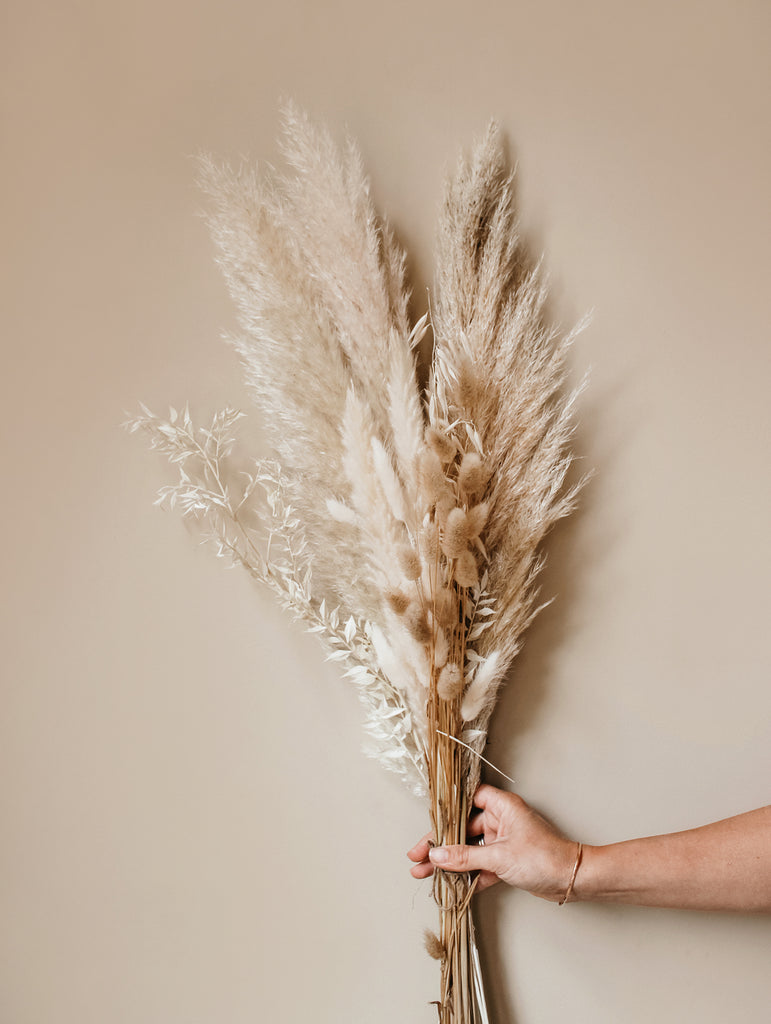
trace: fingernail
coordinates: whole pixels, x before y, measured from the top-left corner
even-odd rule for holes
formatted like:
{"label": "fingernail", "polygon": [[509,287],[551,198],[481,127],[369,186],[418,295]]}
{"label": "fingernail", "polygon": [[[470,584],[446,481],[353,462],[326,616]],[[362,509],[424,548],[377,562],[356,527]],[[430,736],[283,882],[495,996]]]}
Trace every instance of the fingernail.
{"label": "fingernail", "polygon": [[438,864],[446,863],[449,859],[449,853],[445,848],[437,847],[429,850],[429,857],[432,862]]}

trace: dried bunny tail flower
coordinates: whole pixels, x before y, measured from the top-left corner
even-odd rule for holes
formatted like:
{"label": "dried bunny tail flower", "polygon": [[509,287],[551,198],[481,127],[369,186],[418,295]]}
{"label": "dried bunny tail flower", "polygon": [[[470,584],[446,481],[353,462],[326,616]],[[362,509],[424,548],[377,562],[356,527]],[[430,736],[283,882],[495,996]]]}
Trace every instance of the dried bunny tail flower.
{"label": "dried bunny tail flower", "polygon": [[420,542],[424,558],[429,564],[433,564],[438,556],[439,544],[439,532],[438,527],[435,521],[430,519],[425,522],[420,535]]}
{"label": "dried bunny tail flower", "polygon": [[456,396],[457,404],[466,410],[474,410],[477,404],[480,387],[479,375],[471,360],[463,356],[458,364]]}
{"label": "dried bunny tail flower", "polygon": [[448,463],[452,461],[456,454],[456,446],[445,433],[439,430],[435,426],[431,426],[427,429],[425,438],[426,442],[429,446],[437,455],[440,459],[442,463]]}
{"label": "dried bunny tail flower", "polygon": [[441,627],[437,627],[434,641],[433,660],[435,669],[442,669],[446,664],[449,657],[449,644],[446,633]]}
{"label": "dried bunny tail flower", "polygon": [[444,529],[441,544],[444,552],[448,558],[458,558],[466,549],[470,540],[469,527],[466,513],[462,508],[456,507],[449,512]]}
{"label": "dried bunny tail flower", "polygon": [[407,580],[412,581],[416,581],[421,578],[422,570],[420,558],[416,551],[408,544],[398,546],[397,555],[400,569]]}
{"label": "dried bunny tail flower", "polygon": [[425,612],[418,601],[412,601],[404,614],[404,623],[411,636],[420,643],[426,645],[432,640],[432,631]]}
{"label": "dried bunny tail flower", "polygon": [[440,458],[431,448],[424,448],[420,453],[418,459],[418,472],[420,489],[426,505],[431,506],[437,503],[445,492],[447,487],[447,483]]}
{"label": "dried bunny tail flower", "polygon": [[458,473],[458,482],[461,489],[471,496],[483,490],[489,477],[481,458],[476,452],[467,452],[463,456]]}
{"label": "dried bunny tail flower", "polygon": [[497,650],[491,653],[480,665],[466,692],[461,708],[462,719],[467,722],[476,719],[483,710],[495,697],[498,685],[504,675],[506,666],[505,660],[501,656],[501,652]]}
{"label": "dried bunny tail flower", "polygon": [[456,500],[446,480],[444,490],[440,496],[436,503],[436,516],[440,527],[445,528],[449,514],[456,506]]}
{"label": "dried bunny tail flower", "polygon": [[478,568],[475,557],[471,551],[467,549],[460,554],[455,563],[454,572],[454,578],[459,587],[466,588],[476,588],[479,584]]}
{"label": "dried bunny tail flower", "polygon": [[467,514],[468,539],[473,540],[479,537],[487,521],[489,513],[489,507],[488,503],[480,503],[469,510]]}
{"label": "dried bunny tail flower", "polygon": [[444,666],[440,673],[437,684],[437,692],[442,699],[447,701],[456,699],[462,692],[464,683],[463,674],[459,666],[453,663],[449,663]]}
{"label": "dried bunny tail flower", "polygon": [[398,615],[403,615],[407,610],[411,602],[411,598],[401,590],[393,588],[389,588],[384,595],[385,599],[389,607]]}
{"label": "dried bunny tail flower", "polygon": [[426,929],[424,932],[424,944],[426,951],[431,958],[440,961],[446,960],[446,950],[440,939],[433,931]]}

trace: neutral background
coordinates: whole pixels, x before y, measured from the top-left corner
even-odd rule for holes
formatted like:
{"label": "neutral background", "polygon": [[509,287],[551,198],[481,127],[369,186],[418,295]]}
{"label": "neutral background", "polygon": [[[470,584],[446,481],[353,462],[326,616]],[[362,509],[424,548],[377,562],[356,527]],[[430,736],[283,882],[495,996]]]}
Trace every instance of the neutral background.
{"label": "neutral background", "polygon": [[[552,270],[555,315],[568,323],[592,308],[595,321],[573,352],[573,380],[591,367],[576,446],[595,477],[574,520],[552,536],[544,591],[558,600],[535,625],[497,713],[489,753],[526,795],[574,836],[594,843],[689,827],[769,802],[771,767],[769,357],[769,10],[765,0],[479,2],[267,3],[136,0],[132,3],[5,1],[2,28],[3,203],[2,346],[2,733],[0,745],[0,1021],[4,1024],[249,1024],[259,1021],[433,1022],[437,972],[422,950],[421,930],[435,918],[425,886],[410,879],[404,852],[427,827],[424,808],[360,753],[359,706],[314,645],[238,573],[229,573],[151,500],[168,471],[119,425],[141,398],[156,409],[189,400],[198,414],[246,401],[234,355],[217,339],[234,324],[192,186],[196,151],[276,160],[277,101],[288,94],[341,136],[346,126],[360,141],[377,200],[410,250],[417,315],[432,277],[432,232],[445,168],[494,114],[502,123],[519,164],[523,227]],[[477,901],[495,1024],[768,1021],[771,918],[552,904],[497,889]]]}

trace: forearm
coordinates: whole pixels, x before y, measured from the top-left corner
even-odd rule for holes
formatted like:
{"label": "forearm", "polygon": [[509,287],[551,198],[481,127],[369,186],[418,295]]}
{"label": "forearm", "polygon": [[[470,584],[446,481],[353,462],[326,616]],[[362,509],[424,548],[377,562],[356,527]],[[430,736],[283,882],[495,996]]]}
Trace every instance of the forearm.
{"label": "forearm", "polygon": [[771,805],[718,822],[683,832],[631,840],[604,846],[585,846],[572,896],[572,900],[628,903],[648,906],[706,910],[771,911]]}

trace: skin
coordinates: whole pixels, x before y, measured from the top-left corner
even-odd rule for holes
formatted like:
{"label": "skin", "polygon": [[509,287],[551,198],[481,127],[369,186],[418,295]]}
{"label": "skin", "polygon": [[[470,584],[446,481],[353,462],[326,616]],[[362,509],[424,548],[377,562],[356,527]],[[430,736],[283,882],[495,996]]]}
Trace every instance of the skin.
{"label": "skin", "polygon": [[[642,838],[601,846],[585,845],[570,900],[618,903],[697,910],[771,912],[771,805],[683,832]],[[568,838],[518,796],[483,784],[475,795],[474,805],[480,811],[470,819],[468,834],[472,837],[484,837],[484,845],[435,847],[429,833],[408,852],[414,878],[428,878],[437,866],[446,871],[479,871],[478,891],[501,881],[550,901],[559,902],[565,895],[576,860],[578,843]]]}

